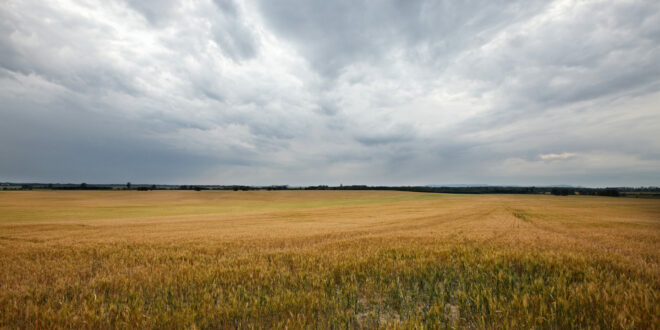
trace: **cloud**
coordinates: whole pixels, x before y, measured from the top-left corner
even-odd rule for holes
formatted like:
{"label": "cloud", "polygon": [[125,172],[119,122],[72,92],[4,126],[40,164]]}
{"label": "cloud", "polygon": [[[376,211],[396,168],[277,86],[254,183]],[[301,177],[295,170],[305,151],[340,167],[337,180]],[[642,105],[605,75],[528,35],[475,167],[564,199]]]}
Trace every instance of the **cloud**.
{"label": "cloud", "polygon": [[660,63],[660,4],[643,0],[539,1],[389,1],[356,3],[351,1],[245,0],[79,2],[68,0],[58,2],[10,1],[0,3],[0,156],[0,180],[111,182],[285,184],[414,184],[445,183],[627,185],[660,185],[660,142],[654,138],[660,125]]}
{"label": "cloud", "polygon": [[541,154],[540,153],[539,158],[543,160],[560,160],[572,158],[576,156],[576,154],[574,153],[565,152],[557,154],[553,153],[545,154]]}
{"label": "cloud", "polygon": [[286,0],[275,3],[271,1],[258,1],[261,11],[267,23],[276,31],[291,41],[322,75],[335,77],[356,63],[387,62],[389,56],[399,53],[405,56],[408,60],[421,61],[425,64],[445,64],[457,53],[472,45],[479,45],[498,27],[509,24],[542,7],[544,2],[532,0],[522,7],[519,3],[504,1],[474,1],[467,5],[442,2],[414,0],[410,1],[384,1],[376,3],[357,3],[350,1],[312,1]]}

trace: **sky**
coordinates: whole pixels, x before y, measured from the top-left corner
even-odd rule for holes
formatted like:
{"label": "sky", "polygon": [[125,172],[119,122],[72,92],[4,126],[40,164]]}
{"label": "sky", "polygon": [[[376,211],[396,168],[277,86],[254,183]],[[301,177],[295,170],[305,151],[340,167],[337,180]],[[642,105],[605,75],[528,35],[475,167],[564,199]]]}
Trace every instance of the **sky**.
{"label": "sky", "polygon": [[0,2],[0,181],[26,182],[208,184],[290,185],[345,184],[392,185],[452,184],[626,186],[660,186],[660,1],[613,0],[607,1],[512,1],[490,0],[449,1],[399,0],[365,1],[343,0],[219,0],[177,1],[171,0],[81,1],[4,0]]}

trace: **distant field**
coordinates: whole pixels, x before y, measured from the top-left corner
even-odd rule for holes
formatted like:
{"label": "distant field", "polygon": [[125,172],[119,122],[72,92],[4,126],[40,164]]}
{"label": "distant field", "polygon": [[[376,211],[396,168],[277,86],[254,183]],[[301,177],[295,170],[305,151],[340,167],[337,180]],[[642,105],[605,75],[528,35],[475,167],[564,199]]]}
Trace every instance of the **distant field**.
{"label": "distant field", "polygon": [[150,328],[213,327],[379,327],[562,328],[583,327],[660,329],[660,199],[530,195],[456,195],[377,191],[0,191],[0,327],[55,328],[146,327]]}

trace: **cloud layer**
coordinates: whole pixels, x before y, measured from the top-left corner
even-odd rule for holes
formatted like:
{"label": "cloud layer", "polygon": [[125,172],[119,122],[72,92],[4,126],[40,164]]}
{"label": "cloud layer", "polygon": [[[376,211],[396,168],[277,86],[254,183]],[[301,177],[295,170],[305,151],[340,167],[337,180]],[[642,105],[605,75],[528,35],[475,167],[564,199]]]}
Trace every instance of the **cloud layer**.
{"label": "cloud layer", "polygon": [[445,183],[627,185],[660,185],[660,4],[650,1],[386,1],[357,3],[353,1],[154,1],[8,1],[0,5],[0,181],[192,183],[225,184],[440,184]]}

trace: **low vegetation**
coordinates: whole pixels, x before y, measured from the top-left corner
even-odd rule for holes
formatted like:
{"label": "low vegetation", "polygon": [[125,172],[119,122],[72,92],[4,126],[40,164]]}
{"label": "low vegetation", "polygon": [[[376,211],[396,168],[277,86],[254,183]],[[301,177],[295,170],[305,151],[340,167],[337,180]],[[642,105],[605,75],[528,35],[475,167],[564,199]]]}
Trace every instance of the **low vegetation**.
{"label": "low vegetation", "polygon": [[41,191],[0,191],[0,327],[43,328],[61,327],[70,328],[142,327],[153,328],[280,327],[364,328],[387,327],[550,328],[628,328],[651,329],[660,327],[660,203],[657,199],[535,195],[455,195],[381,191]]}

